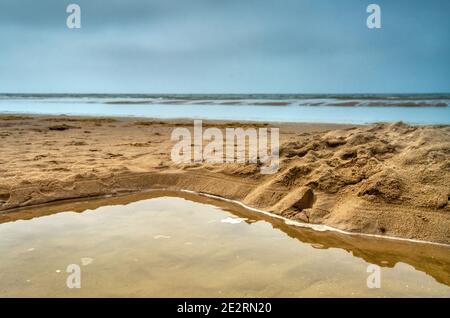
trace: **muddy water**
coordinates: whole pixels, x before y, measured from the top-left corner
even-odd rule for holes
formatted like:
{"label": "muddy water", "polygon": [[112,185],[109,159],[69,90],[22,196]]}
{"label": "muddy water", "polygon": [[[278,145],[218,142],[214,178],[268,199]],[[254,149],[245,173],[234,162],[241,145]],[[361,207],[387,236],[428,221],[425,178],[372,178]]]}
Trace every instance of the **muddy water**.
{"label": "muddy water", "polygon": [[[229,297],[233,296],[314,297],[335,296],[339,297],[362,296],[376,297],[383,296],[439,296],[450,297],[450,248],[346,235],[329,232],[319,232],[286,225],[283,221],[259,214],[228,203],[189,194],[154,192],[118,198],[68,203],[31,209],[0,215],[0,297],[65,296],[71,297],[92,296],[170,297],[187,296]],[[380,266],[381,288],[368,289],[367,284],[367,268],[371,263]],[[71,264],[79,265],[81,288],[67,288],[67,278],[75,278],[65,270]]]}

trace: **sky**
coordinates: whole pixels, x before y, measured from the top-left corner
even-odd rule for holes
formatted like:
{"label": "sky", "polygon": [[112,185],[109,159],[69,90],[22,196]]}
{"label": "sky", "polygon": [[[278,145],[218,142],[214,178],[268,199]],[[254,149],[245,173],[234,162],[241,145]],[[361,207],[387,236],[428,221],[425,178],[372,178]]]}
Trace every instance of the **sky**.
{"label": "sky", "polygon": [[[415,93],[450,92],[450,0],[415,1],[411,0],[206,0],[68,0],[0,0],[0,93],[23,93]],[[68,29],[66,8],[71,2],[81,6],[81,29]],[[381,29],[368,29],[366,7],[373,2],[381,7]]]}

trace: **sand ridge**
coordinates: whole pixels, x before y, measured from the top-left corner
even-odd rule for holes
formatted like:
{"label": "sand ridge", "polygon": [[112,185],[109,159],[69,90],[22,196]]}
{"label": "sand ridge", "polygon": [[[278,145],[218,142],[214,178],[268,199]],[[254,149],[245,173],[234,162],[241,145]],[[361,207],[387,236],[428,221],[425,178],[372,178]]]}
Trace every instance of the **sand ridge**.
{"label": "sand ridge", "polygon": [[243,202],[249,206],[278,214],[291,219],[314,224],[323,224],[347,231],[392,236],[450,244],[450,208],[448,202],[450,194],[450,126],[411,126],[400,123],[363,125],[244,123],[217,121],[204,121],[204,127],[280,127],[280,169],[275,175],[261,175],[256,164],[218,164],[174,165],[170,159],[171,142],[170,135],[174,127],[192,127],[193,120],[163,120],[136,118],[105,118],[60,116],[0,115],[0,210],[6,213],[12,209],[66,199],[119,194],[153,189],[192,190]]}

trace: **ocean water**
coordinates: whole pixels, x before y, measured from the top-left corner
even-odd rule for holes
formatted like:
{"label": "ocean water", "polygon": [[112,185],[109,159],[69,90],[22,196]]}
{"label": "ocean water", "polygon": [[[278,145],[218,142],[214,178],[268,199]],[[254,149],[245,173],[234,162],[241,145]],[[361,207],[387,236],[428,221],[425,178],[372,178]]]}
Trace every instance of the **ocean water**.
{"label": "ocean water", "polygon": [[[0,220],[0,254],[0,296],[5,297],[248,297],[444,297],[450,297],[449,264],[449,248],[438,246],[354,236],[345,236],[332,232],[320,232],[287,225],[282,221],[223,202],[192,195],[162,192],[127,197],[103,199],[84,202],[70,202],[57,206],[33,208],[9,214]],[[70,266],[80,266],[80,288],[68,288],[67,281],[72,270]],[[374,264],[380,268],[380,288],[368,288],[367,281]]]}
{"label": "ocean water", "polygon": [[0,94],[0,113],[21,113],[83,115],[94,116],[128,116],[162,118],[181,118],[286,122],[337,123],[348,123],[359,124],[379,122],[394,122],[401,121],[413,124],[450,124],[450,94],[396,95],[129,95],[71,94],[49,95]]}

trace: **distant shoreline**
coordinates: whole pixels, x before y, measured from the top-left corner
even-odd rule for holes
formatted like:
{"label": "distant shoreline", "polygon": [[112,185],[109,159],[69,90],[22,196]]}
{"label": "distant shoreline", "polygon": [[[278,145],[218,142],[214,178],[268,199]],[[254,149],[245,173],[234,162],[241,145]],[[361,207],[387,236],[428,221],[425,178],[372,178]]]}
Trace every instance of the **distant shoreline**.
{"label": "distant shoreline", "polygon": [[431,100],[415,102],[387,100],[383,102],[372,100],[353,100],[349,101],[341,100],[268,100],[258,99],[244,100],[240,99],[232,100],[221,99],[215,100],[157,99],[125,98],[98,98],[90,97],[82,98],[76,97],[42,99],[36,98],[22,99],[0,98],[0,114],[28,114],[84,116],[136,117],[170,119],[188,118],[197,119],[238,121],[244,120],[256,122],[317,123],[364,124],[382,122],[403,122],[416,125],[450,125],[450,117],[450,100]]}

